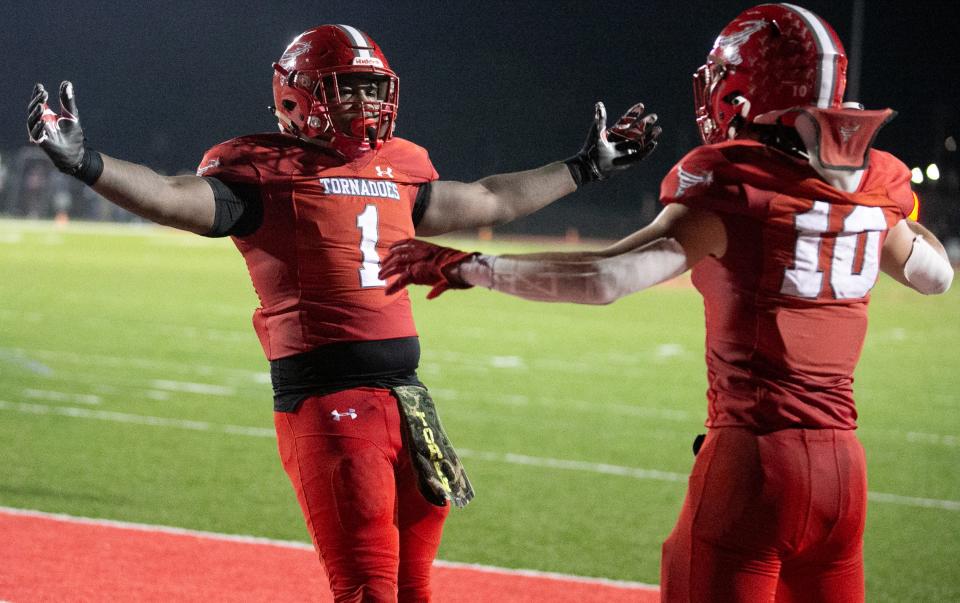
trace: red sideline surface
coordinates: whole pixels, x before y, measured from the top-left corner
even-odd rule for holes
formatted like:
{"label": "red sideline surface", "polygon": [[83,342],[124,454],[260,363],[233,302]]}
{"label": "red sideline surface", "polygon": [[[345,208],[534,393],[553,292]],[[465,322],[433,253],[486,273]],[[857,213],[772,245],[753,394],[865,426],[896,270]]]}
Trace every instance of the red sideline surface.
{"label": "red sideline surface", "polygon": [[[0,509],[0,599],[17,603],[36,601],[262,601],[267,602],[332,601],[322,569],[311,548],[290,543],[270,542],[132,524],[113,524],[64,516]],[[522,602],[586,603],[657,602],[657,587],[455,564],[438,563],[433,570],[434,599],[437,603]]]}

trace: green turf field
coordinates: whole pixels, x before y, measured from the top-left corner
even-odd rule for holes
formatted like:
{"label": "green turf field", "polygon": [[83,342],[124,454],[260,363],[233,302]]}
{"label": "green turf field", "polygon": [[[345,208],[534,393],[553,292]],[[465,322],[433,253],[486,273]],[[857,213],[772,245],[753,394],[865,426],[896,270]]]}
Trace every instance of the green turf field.
{"label": "green turf field", "polygon": [[[241,258],[228,240],[210,240],[160,229],[73,225],[59,232],[52,224],[4,221],[0,231],[0,505],[283,539],[306,540],[306,532],[275,449],[267,368],[249,321],[256,301]],[[420,377],[432,388],[451,438],[460,449],[479,495],[467,509],[451,513],[440,555],[443,559],[657,583],[660,544],[674,523],[692,461],[689,441],[703,428],[705,385],[701,301],[690,287],[666,285],[605,307],[535,304],[484,291],[455,292],[426,303],[422,287],[412,292],[423,348]],[[939,298],[924,298],[882,277],[871,310],[871,326],[856,382],[864,443],[869,458],[871,502],[865,541],[869,601],[960,601],[960,371],[960,285]],[[504,249],[484,242],[484,250]]]}

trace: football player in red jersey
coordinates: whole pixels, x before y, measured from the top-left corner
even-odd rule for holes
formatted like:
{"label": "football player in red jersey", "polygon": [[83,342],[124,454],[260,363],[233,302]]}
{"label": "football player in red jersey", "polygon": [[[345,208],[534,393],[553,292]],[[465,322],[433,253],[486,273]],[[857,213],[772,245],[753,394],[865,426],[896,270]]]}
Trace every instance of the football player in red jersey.
{"label": "football player in red jersey", "polygon": [[243,136],[212,147],[204,156],[195,176],[162,177],[148,168],[116,159],[86,147],[71,82],[61,83],[59,115],[47,107],[48,93],[38,83],[27,112],[30,136],[62,171],[75,176],[118,205],[155,222],[208,236],[231,236],[244,258],[260,302],[252,321],[270,365],[275,397],[275,424],[282,463],[290,478],[337,601],[429,601],[429,575],[450,501],[462,506],[473,497],[472,489],[438,421],[431,400],[416,375],[420,349],[406,291],[383,294],[387,283],[378,276],[381,251],[401,239],[505,222],[537,210],[587,182],[603,179],[638,162],[653,150],[659,132],[655,115],[645,115],[638,103],[609,131],[603,106],[598,102],[587,142],[571,159],[523,172],[495,175],[470,183],[440,181],[424,149],[394,135],[400,83],[379,46],[364,32],[347,25],[323,25],[297,36],[274,66],[273,91],[280,133]]}
{"label": "football player in red jersey", "polygon": [[894,114],[891,110],[867,111],[855,103],[843,103],[846,57],[835,31],[817,15],[791,4],[765,4],[747,10],[724,28],[695,79],[698,123],[704,143],[684,157],[663,180],[660,199],[667,206],[651,224],[603,251],[504,256],[467,254],[415,240],[395,244],[380,276],[394,279],[388,292],[410,283],[433,285],[433,297],[447,288],[479,285],[532,300],[604,304],[691,270],[693,283],[705,299],[708,430],[697,455],[679,520],[663,547],[661,585],[663,601],[863,601],[862,541],[867,495],[864,453],[854,433],[857,416],[852,393],[853,372],[865,338],[868,298],[880,270],[925,295],[945,292],[954,275],[942,245],[927,229],[907,218],[914,206],[909,170],[891,154],[871,148],[875,134]]}

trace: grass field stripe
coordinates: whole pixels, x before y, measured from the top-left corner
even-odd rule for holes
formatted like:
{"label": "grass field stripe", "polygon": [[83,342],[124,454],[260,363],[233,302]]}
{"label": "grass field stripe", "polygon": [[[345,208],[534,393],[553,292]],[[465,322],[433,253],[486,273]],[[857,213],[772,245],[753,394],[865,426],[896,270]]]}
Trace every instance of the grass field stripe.
{"label": "grass field stripe", "polygon": [[[305,542],[281,540],[255,536],[227,534],[169,526],[75,516],[67,514],[0,506],[0,513],[15,516],[32,517],[71,523],[125,529],[151,533],[160,533],[201,538],[245,544],[256,544],[310,551],[314,550],[312,545]],[[438,567],[469,570],[492,574],[532,577],[560,581],[602,585],[627,589],[658,590],[658,586],[644,583],[574,575],[526,569],[516,569],[470,563],[448,561],[437,559],[433,564]]]}
{"label": "grass field stripe", "polygon": [[22,355],[18,355],[12,350],[0,348],[0,363],[12,364],[22,369],[32,373],[45,376],[49,376],[53,374],[53,370],[49,367],[43,364]]}
{"label": "grass field stripe", "polygon": [[908,441],[917,443],[932,444],[950,447],[957,447],[960,443],[960,437],[949,435],[945,435],[914,432],[907,432],[906,437]]}
{"label": "grass field stripe", "polygon": [[[110,236],[131,237],[160,236],[168,237],[173,236],[194,237],[196,236],[173,228],[165,227],[150,223],[133,224],[93,222],[88,222],[77,220],[71,220],[68,228],[64,231],[72,235]],[[0,219],[0,232],[20,232],[49,234],[58,232],[56,226],[48,220],[22,219]],[[207,239],[213,244],[219,243],[227,247],[233,246],[227,239]]]}
{"label": "grass field stripe", "polygon": [[491,396],[488,391],[444,388],[429,388],[436,400],[457,400],[468,399],[472,402],[481,401],[502,405],[515,406],[535,405],[549,408],[555,412],[561,407],[592,412],[600,410],[647,418],[655,418],[673,421],[687,422],[695,419],[692,413],[683,410],[626,404],[622,403],[538,396],[532,397],[519,394]]}
{"label": "grass field stripe", "polygon": [[[244,369],[162,361],[136,357],[123,357],[98,354],[87,355],[49,350],[28,350],[16,348],[9,348],[0,352],[7,352],[5,358],[17,359],[22,362],[33,356],[46,360],[63,360],[83,365],[128,366],[150,370],[165,367],[169,370],[180,370],[206,376],[216,373],[232,375],[264,384],[270,384],[269,373],[265,371],[255,371]],[[465,397],[514,406],[526,402],[555,409],[559,405],[590,411],[601,409],[632,416],[663,419],[671,421],[686,422],[697,419],[693,413],[685,410],[632,405],[628,404],[537,396],[491,397],[484,390],[430,388],[437,398],[458,399]]]}
{"label": "grass field stripe", "polygon": [[[156,369],[179,370],[201,375],[223,374],[250,380],[260,384],[269,384],[269,372],[237,368],[174,362],[135,357],[124,357],[99,354],[86,354],[49,350],[27,350],[20,348],[0,348],[0,361],[7,361],[32,372],[51,374],[52,369],[30,358],[37,357],[47,361],[56,360],[67,361],[85,365],[94,364],[108,366],[131,366],[144,369]],[[554,408],[559,405],[594,410],[598,408],[633,416],[658,418],[671,421],[686,422],[697,418],[692,412],[683,410],[571,399],[534,397],[526,399],[532,404]],[[947,434],[933,434],[912,431],[908,432],[864,426],[858,430],[865,437],[883,437],[903,439],[913,444],[938,445],[952,448],[960,446],[960,436]],[[430,388],[437,399],[479,398],[492,403],[504,403],[499,398],[491,397],[485,391],[464,389]]]}
{"label": "grass field stripe", "polygon": [[24,388],[21,393],[26,397],[33,399],[39,399],[58,402],[69,402],[93,405],[97,405],[102,402],[102,398],[97,395],[89,394],[71,393],[31,388]]}
{"label": "grass field stripe", "polygon": [[461,457],[480,460],[557,469],[581,471],[585,472],[629,477],[637,479],[673,482],[686,482],[688,475],[651,469],[636,468],[609,464],[541,457],[536,457],[512,453],[496,453],[457,448]]}
{"label": "grass field stripe", "polygon": [[30,359],[34,357],[48,361],[55,360],[89,366],[132,367],[150,370],[165,369],[181,370],[206,376],[216,373],[223,373],[253,380],[253,382],[270,384],[269,372],[184,362],[165,361],[133,356],[124,357],[99,354],[81,354],[72,352],[34,349],[30,350],[19,348],[0,348],[0,361],[6,360],[19,363],[36,362]]}
{"label": "grass field stripe", "polygon": [[[518,356],[467,354],[437,350],[425,350],[421,358],[421,372],[439,371],[441,367],[448,369],[454,367],[463,370],[485,374],[492,372],[555,372],[565,374],[591,374],[619,376],[630,367],[620,364],[614,364],[601,360],[597,362],[582,362],[556,358],[543,358],[528,360]],[[176,334],[195,339],[219,342],[252,343],[256,340],[254,333],[246,329],[217,329],[179,324],[169,324],[147,321],[136,321],[146,327],[168,334]],[[678,344],[667,343],[658,345],[637,359],[635,363],[642,364],[650,359],[669,360],[685,355],[687,352],[677,352]],[[87,317],[73,322],[79,326],[103,325],[112,328],[117,322],[104,318]],[[11,319],[26,319],[26,314],[0,307],[0,316]],[[45,322],[53,319],[44,313],[30,312],[29,319],[34,322]],[[247,316],[249,309],[238,310],[232,316]],[[75,355],[75,362],[90,362],[86,357]],[[143,358],[131,358],[128,362],[141,362]],[[28,350],[13,349],[21,354],[32,352]],[[114,357],[113,360],[122,362],[127,359]],[[41,351],[37,349],[36,354],[40,355]]]}
{"label": "grass field stripe", "polygon": [[156,389],[163,390],[186,393],[223,396],[235,396],[236,390],[232,387],[209,384],[156,379],[150,382],[151,386]]}
{"label": "grass field stripe", "polygon": [[[256,341],[255,333],[248,329],[218,329],[207,327],[199,327],[191,325],[167,323],[145,320],[129,320],[125,323],[141,325],[168,335],[177,335],[206,341],[244,343],[252,343]],[[48,313],[32,312],[21,312],[0,308],[0,313],[4,318],[23,319],[29,322],[41,323],[54,320]],[[87,316],[73,321],[74,326],[92,327],[99,324],[108,329],[114,329],[117,325],[117,321],[113,319]],[[249,315],[251,308],[246,308],[229,314],[233,317],[237,317]]]}
{"label": "grass field stripe", "polygon": [[872,491],[868,491],[868,500],[875,502],[880,502],[915,507],[941,509],[955,512],[960,511],[960,501],[945,500],[903,496],[899,495]]}
{"label": "grass field stripe", "polygon": [[75,418],[82,418],[108,421],[121,423],[163,427],[169,427],[193,431],[210,432],[219,432],[228,434],[270,438],[275,438],[275,431],[271,428],[263,428],[222,424],[213,424],[209,422],[168,418],[74,407],[53,406],[31,403],[13,403],[0,399],[0,410],[14,410],[28,414],[53,414]]}
{"label": "grass field stripe", "polygon": [[[54,414],[75,418],[83,418],[160,427],[169,427],[202,432],[214,432],[255,437],[270,438],[276,437],[273,429],[158,417],[84,408],[57,406],[29,403],[14,403],[0,399],[0,410],[12,410],[28,414]],[[652,480],[679,483],[686,482],[688,475],[679,473],[591,462],[531,456],[513,453],[498,453],[465,449],[457,449],[461,457],[493,462],[620,476],[643,480]],[[867,494],[871,501],[913,507],[938,509],[956,512],[960,510],[960,501],[913,497],[871,491]]]}

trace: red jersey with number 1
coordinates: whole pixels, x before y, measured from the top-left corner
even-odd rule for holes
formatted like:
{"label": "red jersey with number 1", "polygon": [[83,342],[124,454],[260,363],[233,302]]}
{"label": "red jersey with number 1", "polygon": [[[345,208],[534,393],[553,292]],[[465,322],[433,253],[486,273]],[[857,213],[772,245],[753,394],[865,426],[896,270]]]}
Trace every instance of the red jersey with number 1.
{"label": "red jersey with number 1", "polygon": [[865,339],[869,293],[878,278],[880,251],[888,229],[909,214],[913,205],[909,170],[891,154],[871,149],[868,167],[856,192],[846,193],[826,184],[808,164],[790,159],[781,153],[753,141],[731,141],[697,148],[681,160],[662,182],[661,199],[664,204],[677,203],[712,211],[721,217],[727,232],[728,248],[722,259],[707,257],[692,270],[693,282],[704,298],[706,321],[706,358],[708,374],[708,427],[744,426],[760,433],[794,427],[855,429],[857,413],[852,393],[853,373]]}
{"label": "red jersey with number 1", "polygon": [[232,239],[244,257],[260,303],[252,320],[267,358],[274,360],[337,342],[382,340],[416,336],[409,300],[405,290],[387,297],[384,293],[385,282],[378,278],[380,257],[393,242],[414,236],[412,213],[419,185],[439,178],[424,149],[398,137],[385,142],[380,149],[348,163],[284,133],[245,136],[215,146],[206,153],[197,174],[214,177],[228,183],[257,187],[263,204],[263,223],[252,235]]}

